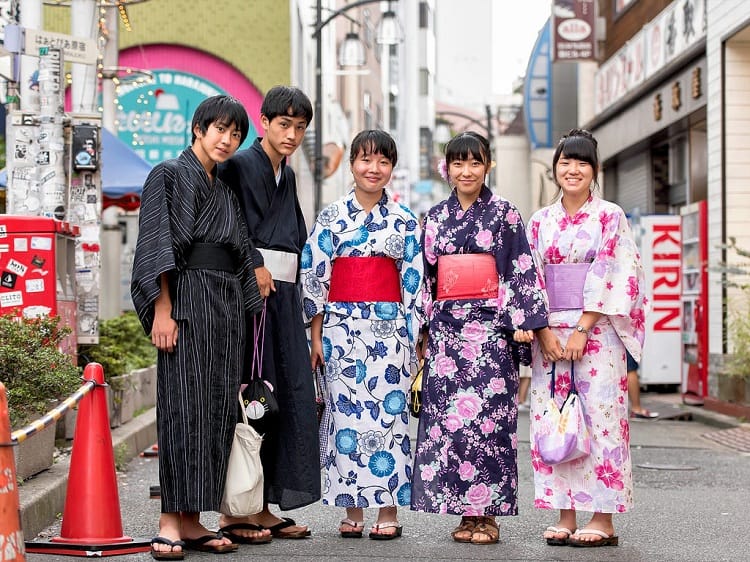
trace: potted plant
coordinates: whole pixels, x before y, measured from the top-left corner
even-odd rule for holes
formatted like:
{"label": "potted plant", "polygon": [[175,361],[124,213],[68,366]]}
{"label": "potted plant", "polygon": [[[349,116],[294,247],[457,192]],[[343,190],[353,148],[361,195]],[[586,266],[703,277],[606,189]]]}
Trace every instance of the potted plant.
{"label": "potted plant", "polygon": [[[750,273],[750,265],[746,262],[722,264],[720,270],[724,275],[724,283],[730,293],[729,299],[727,332],[728,354],[724,358],[721,371],[718,375],[718,398],[727,402],[750,405],[750,283],[747,278]],[[726,249],[734,252],[741,258],[750,258],[750,252],[738,247],[735,238],[730,237]]]}
{"label": "potted plant", "polygon": [[[60,326],[58,317],[20,318],[12,314],[0,315],[0,377],[7,389],[11,429],[16,430],[47,412],[59,400],[73,393],[81,384],[80,369],[74,365],[72,358],[58,349],[61,341],[70,333],[70,329]],[[51,466],[54,447],[55,425],[33,435],[19,444],[15,451],[18,476],[22,479]]]}

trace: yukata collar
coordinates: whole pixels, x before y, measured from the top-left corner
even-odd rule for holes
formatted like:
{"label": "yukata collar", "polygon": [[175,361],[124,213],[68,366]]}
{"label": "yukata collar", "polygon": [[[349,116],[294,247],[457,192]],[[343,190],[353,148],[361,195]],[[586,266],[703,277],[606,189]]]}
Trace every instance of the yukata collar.
{"label": "yukata collar", "polygon": [[[575,214],[574,217],[584,212],[586,212],[593,202],[596,197],[593,191],[590,191],[589,195],[587,199],[581,207]],[[562,204],[562,197],[555,203],[558,209],[563,215],[567,216],[567,211]]]}
{"label": "yukata collar", "polygon": [[[393,200],[393,196],[387,188],[384,188],[381,197],[376,204],[376,206],[382,206],[386,205],[389,201]],[[352,206],[360,210],[364,210],[364,209],[357,199],[355,193],[355,189],[353,186],[348,195],[349,203]]]}
{"label": "yukata collar", "polygon": [[[476,201],[469,207],[469,209],[473,206],[478,202],[481,202],[484,207],[489,203],[492,198],[493,194],[491,190],[484,184],[483,184],[479,194]],[[458,200],[456,188],[453,188],[449,200],[452,206],[457,207],[458,209],[463,211],[461,208],[459,200]]]}

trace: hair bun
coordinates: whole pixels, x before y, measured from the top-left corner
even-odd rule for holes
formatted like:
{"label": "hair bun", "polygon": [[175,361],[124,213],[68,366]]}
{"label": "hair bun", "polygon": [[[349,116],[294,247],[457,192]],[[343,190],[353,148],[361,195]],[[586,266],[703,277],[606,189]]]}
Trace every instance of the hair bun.
{"label": "hair bun", "polygon": [[567,135],[564,135],[562,140],[572,137],[582,137],[587,139],[591,141],[595,148],[598,148],[598,143],[597,141],[590,131],[585,129],[575,128],[569,131]]}

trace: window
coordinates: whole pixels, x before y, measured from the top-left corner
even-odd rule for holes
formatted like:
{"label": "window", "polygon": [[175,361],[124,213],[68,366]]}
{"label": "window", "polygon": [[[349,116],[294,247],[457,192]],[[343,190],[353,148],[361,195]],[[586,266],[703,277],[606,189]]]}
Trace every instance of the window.
{"label": "window", "polygon": [[422,96],[428,96],[430,93],[430,74],[429,70],[425,68],[421,68],[419,72],[419,94]]}
{"label": "window", "polygon": [[429,4],[423,1],[419,5],[419,29],[428,29],[432,27],[431,22],[432,16]]}

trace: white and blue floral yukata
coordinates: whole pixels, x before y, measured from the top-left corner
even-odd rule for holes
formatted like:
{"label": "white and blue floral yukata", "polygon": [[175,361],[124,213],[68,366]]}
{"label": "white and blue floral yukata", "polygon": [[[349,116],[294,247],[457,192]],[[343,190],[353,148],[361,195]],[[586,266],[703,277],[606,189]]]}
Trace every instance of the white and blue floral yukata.
{"label": "white and blue floral yukata", "polygon": [[[323,504],[341,507],[372,507],[405,506],[411,504],[412,446],[408,433],[408,412],[407,401],[411,375],[416,369],[415,339],[418,335],[421,315],[418,301],[423,273],[418,220],[410,210],[394,201],[390,193],[385,189],[383,196],[368,214],[358,203],[353,191],[322,211],[304,248],[301,260],[304,314],[308,320],[323,313],[322,341],[325,366],[325,396],[328,413],[320,432],[327,434],[327,444],[322,453],[325,480],[323,486]],[[400,281],[401,302],[328,302],[332,267],[336,259],[342,257],[386,257],[394,260]]]}

